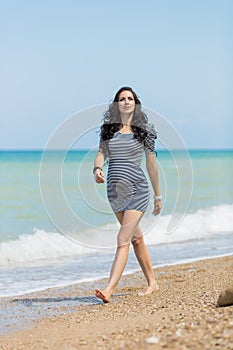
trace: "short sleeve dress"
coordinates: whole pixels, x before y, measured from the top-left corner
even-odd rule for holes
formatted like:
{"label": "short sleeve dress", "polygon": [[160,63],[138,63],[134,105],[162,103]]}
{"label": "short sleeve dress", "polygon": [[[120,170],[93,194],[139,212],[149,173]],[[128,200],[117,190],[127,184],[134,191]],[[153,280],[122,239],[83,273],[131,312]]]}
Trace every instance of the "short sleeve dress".
{"label": "short sleeve dress", "polygon": [[124,134],[119,132],[119,131],[114,134],[113,138],[108,141],[106,146],[109,162],[107,180],[107,194],[109,202],[114,212],[122,212],[128,210],[136,210],[141,212],[145,212],[149,202],[149,189],[146,177],[141,167],[142,156],[144,152],[154,152],[155,148],[155,143],[156,133],[152,124],[148,124],[148,134],[144,142],[140,142],[135,138],[133,133]]}

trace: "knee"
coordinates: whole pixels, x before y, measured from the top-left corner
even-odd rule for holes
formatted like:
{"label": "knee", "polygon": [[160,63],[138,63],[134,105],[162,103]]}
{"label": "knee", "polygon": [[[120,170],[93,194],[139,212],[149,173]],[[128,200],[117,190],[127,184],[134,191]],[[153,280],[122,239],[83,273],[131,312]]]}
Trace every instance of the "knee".
{"label": "knee", "polygon": [[129,248],[130,247],[130,243],[128,242],[123,241],[119,240],[117,242],[117,248],[123,248],[128,247]]}
{"label": "knee", "polygon": [[124,236],[118,235],[117,240],[117,244],[118,248],[123,247],[128,245],[129,247],[130,245],[130,241],[127,240]]}
{"label": "knee", "polygon": [[143,242],[143,236],[140,237],[135,239],[133,239],[131,243],[132,243],[133,247],[137,247],[141,245]]}

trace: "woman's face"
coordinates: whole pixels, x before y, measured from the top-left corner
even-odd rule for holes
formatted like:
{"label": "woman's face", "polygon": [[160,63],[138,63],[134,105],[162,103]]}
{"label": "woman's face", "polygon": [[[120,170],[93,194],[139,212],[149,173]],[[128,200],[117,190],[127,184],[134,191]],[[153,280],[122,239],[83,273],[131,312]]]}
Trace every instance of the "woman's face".
{"label": "woman's face", "polygon": [[131,114],[134,112],[135,106],[135,102],[134,97],[132,93],[132,92],[125,90],[120,93],[119,98],[118,104],[120,113],[123,114]]}

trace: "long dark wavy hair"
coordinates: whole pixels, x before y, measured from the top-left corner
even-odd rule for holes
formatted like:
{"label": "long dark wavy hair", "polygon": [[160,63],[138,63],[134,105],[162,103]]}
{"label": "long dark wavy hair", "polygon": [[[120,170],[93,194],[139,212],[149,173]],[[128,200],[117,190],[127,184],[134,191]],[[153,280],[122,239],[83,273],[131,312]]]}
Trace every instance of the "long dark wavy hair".
{"label": "long dark wavy hair", "polygon": [[141,112],[141,103],[138,97],[131,87],[124,86],[120,88],[117,92],[112,103],[109,106],[108,110],[104,114],[103,123],[100,129],[100,137],[102,142],[105,141],[110,140],[116,132],[120,130],[123,126],[119,109],[118,103],[121,92],[126,91],[130,91],[133,95],[135,103],[135,108],[131,124],[131,128],[135,138],[142,143],[146,139],[147,135],[147,129],[148,119],[145,113]]}

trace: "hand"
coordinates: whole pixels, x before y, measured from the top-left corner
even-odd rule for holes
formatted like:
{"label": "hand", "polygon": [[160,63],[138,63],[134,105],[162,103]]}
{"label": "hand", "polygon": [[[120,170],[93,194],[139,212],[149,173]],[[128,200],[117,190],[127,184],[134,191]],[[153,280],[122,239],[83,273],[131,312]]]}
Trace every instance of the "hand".
{"label": "hand", "polygon": [[160,212],[162,208],[162,204],[161,200],[155,200],[154,203],[154,209],[152,213],[155,215],[158,215]]}
{"label": "hand", "polygon": [[95,172],[94,177],[96,183],[103,183],[105,182],[104,175],[103,171],[101,169],[97,169]]}

